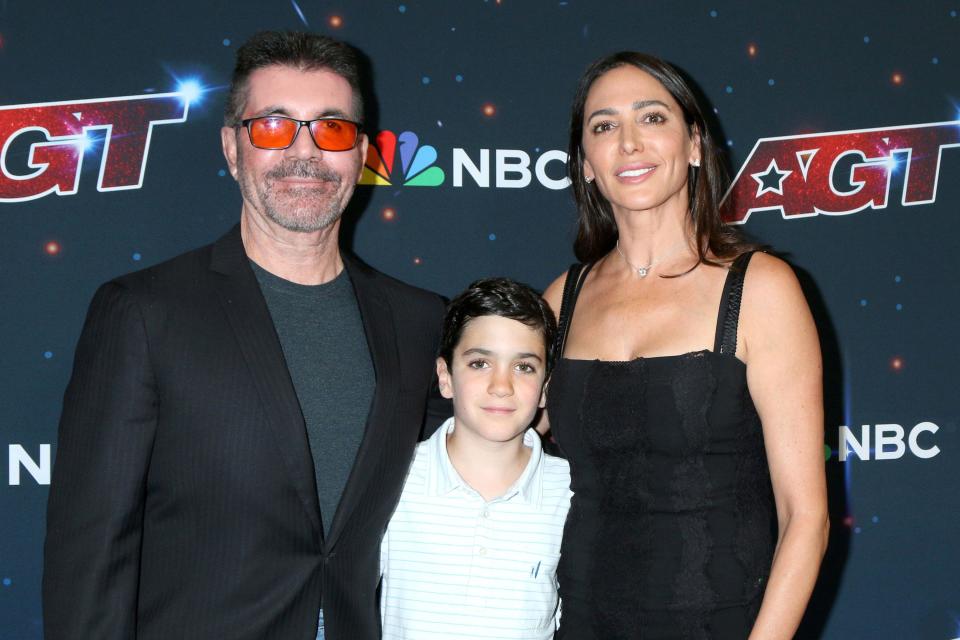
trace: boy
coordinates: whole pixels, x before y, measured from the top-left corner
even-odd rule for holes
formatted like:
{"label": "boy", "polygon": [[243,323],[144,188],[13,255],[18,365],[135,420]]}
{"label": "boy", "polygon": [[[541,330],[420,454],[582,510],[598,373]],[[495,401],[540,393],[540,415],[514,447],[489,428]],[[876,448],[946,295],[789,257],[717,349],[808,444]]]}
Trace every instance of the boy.
{"label": "boy", "polygon": [[551,360],[551,347],[556,329],[552,312],[540,296],[526,286],[507,279],[495,278],[476,281],[450,303],[443,323],[437,367],[441,393],[453,400],[454,414],[428,440],[419,444],[399,502],[381,546],[383,638],[408,640],[465,638],[504,639],[552,639],[558,615],[556,571],[563,528],[570,500],[568,463],[543,452],[538,434],[529,428],[544,400],[544,387]]}

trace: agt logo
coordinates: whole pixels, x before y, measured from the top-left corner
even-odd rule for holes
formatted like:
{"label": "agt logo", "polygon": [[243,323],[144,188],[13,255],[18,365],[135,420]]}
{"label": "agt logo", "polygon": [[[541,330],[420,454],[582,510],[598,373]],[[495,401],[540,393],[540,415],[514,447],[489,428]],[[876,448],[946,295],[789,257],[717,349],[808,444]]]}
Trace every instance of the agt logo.
{"label": "agt logo", "polygon": [[[534,179],[542,186],[555,190],[566,188],[570,183],[566,173],[567,154],[560,150],[549,150],[539,155],[535,161],[523,150],[495,149],[492,165],[490,149],[480,149],[475,159],[463,148],[453,148],[451,161],[452,187],[464,187],[465,177],[478,187],[489,188],[492,183],[495,188],[524,188],[530,186]],[[422,186],[435,187],[444,183],[447,173],[436,165],[438,154],[435,146],[419,145],[419,138],[414,132],[406,131],[397,136],[392,131],[384,130],[379,133],[369,147],[365,166],[359,184],[366,185]],[[563,168],[552,171],[557,177],[549,175],[546,168],[553,162],[562,164]],[[396,162],[398,151],[400,158],[399,167]]]}
{"label": "agt logo", "polygon": [[180,92],[6,106],[0,106],[0,202],[28,201],[51,194],[63,196],[76,194],[85,153],[99,143],[101,136],[93,137],[91,132],[102,131],[102,149],[97,191],[137,189],[142,186],[154,125],[186,122],[190,101],[200,89],[184,87]]}
{"label": "agt logo", "polygon": [[902,171],[901,205],[906,206],[934,203],[943,149],[960,146],[960,121],[945,122],[762,139],[758,140],[725,196],[724,219],[731,223],[743,223],[756,211],[778,210],[785,220],[822,215],[848,215],[868,208],[879,209],[887,208],[894,176]]}

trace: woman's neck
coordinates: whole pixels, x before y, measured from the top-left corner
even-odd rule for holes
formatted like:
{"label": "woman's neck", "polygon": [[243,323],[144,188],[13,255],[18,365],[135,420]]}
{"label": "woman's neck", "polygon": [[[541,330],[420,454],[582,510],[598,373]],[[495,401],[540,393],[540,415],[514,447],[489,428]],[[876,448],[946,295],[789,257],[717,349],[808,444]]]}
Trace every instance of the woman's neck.
{"label": "woman's neck", "polygon": [[693,225],[686,208],[665,205],[659,208],[641,211],[614,211],[619,236],[617,256],[624,265],[635,270],[639,266],[645,266],[663,261],[689,257],[696,254],[696,245]]}

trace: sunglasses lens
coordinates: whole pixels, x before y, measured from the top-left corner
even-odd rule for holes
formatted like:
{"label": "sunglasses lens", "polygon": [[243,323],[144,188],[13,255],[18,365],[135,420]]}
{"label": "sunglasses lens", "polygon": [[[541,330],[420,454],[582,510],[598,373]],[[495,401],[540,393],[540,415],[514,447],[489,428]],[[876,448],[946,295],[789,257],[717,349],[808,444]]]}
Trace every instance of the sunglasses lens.
{"label": "sunglasses lens", "polygon": [[289,119],[274,117],[264,117],[251,120],[249,126],[251,142],[254,146],[265,149],[281,149],[287,147],[292,143],[298,128],[298,123]]}
{"label": "sunglasses lens", "polygon": [[330,151],[342,151],[354,148],[358,135],[358,126],[352,122],[344,120],[330,118],[313,121],[310,125],[310,130],[317,145],[320,149]]}

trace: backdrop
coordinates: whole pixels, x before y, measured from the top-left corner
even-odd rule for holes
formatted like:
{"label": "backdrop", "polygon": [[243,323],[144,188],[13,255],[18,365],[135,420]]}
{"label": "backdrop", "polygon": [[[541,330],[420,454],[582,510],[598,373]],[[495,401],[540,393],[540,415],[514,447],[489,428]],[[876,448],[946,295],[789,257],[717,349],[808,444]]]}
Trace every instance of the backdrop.
{"label": "backdrop", "polygon": [[299,0],[32,2],[0,1],[0,336],[3,344],[0,376],[0,530],[0,638],[41,638],[40,579],[45,510],[61,400],[87,305],[97,284],[215,239],[238,219],[241,198],[221,155],[219,137],[223,101],[237,46],[260,28],[312,29],[346,39],[368,55],[374,93],[370,127],[383,153],[370,155],[365,181],[350,209],[344,243],[376,268],[449,296],[477,277],[502,273],[543,288],[571,262],[574,212],[564,175],[568,110],[576,79],[590,61],[616,49],[642,49],[674,62],[696,80],[716,118],[715,128],[728,153],[735,198],[726,213],[752,236],[772,245],[795,266],[814,310],[823,343],[827,407],[825,441],[833,523],[831,545],[802,637],[949,639],[960,635],[960,512],[958,505],[957,297],[956,216],[960,200],[960,1],[915,2],[620,2],[613,0],[388,0],[375,2]]}

